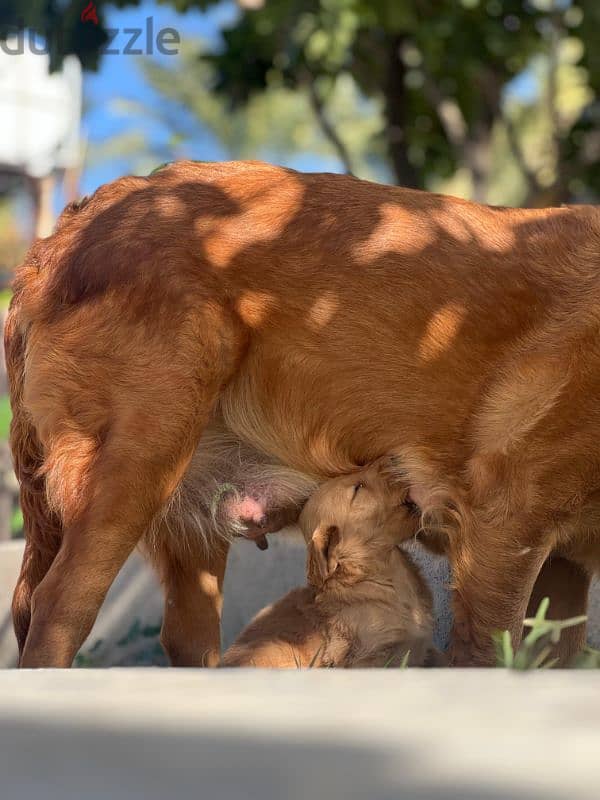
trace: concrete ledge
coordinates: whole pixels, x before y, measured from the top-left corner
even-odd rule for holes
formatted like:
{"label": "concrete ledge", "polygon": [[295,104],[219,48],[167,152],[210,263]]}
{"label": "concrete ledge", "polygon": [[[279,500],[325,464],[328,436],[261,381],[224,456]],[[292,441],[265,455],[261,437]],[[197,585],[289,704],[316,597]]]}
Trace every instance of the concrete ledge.
{"label": "concrete ledge", "polygon": [[518,674],[497,670],[244,671],[145,670],[4,672],[0,686],[0,769],[4,797],[53,800],[160,800],[195,797],[217,800],[426,800],[597,800],[600,780],[600,672],[549,672]]}

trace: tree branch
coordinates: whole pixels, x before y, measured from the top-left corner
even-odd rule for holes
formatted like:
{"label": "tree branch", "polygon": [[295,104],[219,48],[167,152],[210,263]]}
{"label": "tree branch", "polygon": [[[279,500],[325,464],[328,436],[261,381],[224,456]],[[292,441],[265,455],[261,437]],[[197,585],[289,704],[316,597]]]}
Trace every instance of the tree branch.
{"label": "tree branch", "polygon": [[311,74],[306,81],[308,89],[310,103],[318,123],[322,132],[334,149],[338,157],[342,163],[347,174],[353,175],[354,171],[350,154],[345,144],[338,134],[333,124],[328,119],[323,101],[318,92],[315,83],[314,77]]}
{"label": "tree branch", "polygon": [[467,142],[467,125],[463,114],[457,102],[443,95],[439,88],[427,73],[424,74],[424,93],[436,112],[441,125],[450,144],[458,150],[462,150],[465,146]]}
{"label": "tree branch", "polygon": [[[536,174],[528,164],[516,130],[514,122],[506,112],[502,117],[507,137],[509,147],[512,155],[527,185],[528,198],[533,198],[542,191],[542,187],[539,182]],[[526,202],[527,206],[531,202]]]}
{"label": "tree branch", "polygon": [[546,96],[546,105],[551,127],[551,150],[555,168],[555,179],[549,191],[549,201],[555,204],[566,201],[569,195],[568,185],[570,169],[566,159],[565,151],[566,137],[563,130],[564,123],[557,105],[558,91],[558,73],[560,65],[560,48],[564,34],[564,30],[561,14],[555,13],[552,18],[549,36],[548,63],[548,78]]}
{"label": "tree branch", "polygon": [[559,62],[559,50],[561,38],[557,21],[553,19],[551,26],[549,37],[548,60],[548,75],[546,97],[546,103],[548,115],[551,125],[551,144],[553,155],[556,161],[557,171],[558,173],[562,134],[561,136],[562,123],[558,109],[557,104],[558,87],[557,82]]}
{"label": "tree branch", "polygon": [[480,122],[469,129],[465,117],[457,101],[444,95],[430,75],[425,72],[423,88],[425,95],[435,111],[449,143],[456,150],[457,161],[469,169],[472,185],[472,195],[473,199],[481,202],[485,201],[488,187],[489,171],[490,127]]}

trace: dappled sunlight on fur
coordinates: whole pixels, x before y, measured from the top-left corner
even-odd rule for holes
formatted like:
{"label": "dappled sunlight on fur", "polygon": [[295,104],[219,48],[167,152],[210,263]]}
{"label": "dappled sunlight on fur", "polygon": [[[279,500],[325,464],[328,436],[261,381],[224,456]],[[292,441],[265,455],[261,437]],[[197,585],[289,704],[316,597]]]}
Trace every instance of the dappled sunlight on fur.
{"label": "dappled sunlight on fur", "polygon": [[[541,565],[555,552],[588,572],[598,566],[600,519],[600,273],[600,211],[592,207],[518,210],[486,207],[449,197],[376,184],[341,175],[306,174],[258,163],[222,164],[180,162],[145,178],[128,176],[101,187],[88,199],[65,210],[52,237],[35,241],[17,275],[5,335],[13,414],[11,442],[24,512],[27,550],[15,595],[14,615],[24,666],[67,666],[92,623],[105,593],[128,554],[141,541],[165,577],[171,603],[165,640],[178,663],[201,663],[186,642],[197,627],[192,606],[208,611],[207,643],[193,635],[194,647],[214,660],[218,651],[218,603],[197,593],[197,570],[208,562],[217,585],[226,560],[226,543],[236,532],[259,538],[293,518],[317,481],[357,469],[385,455],[394,455],[398,474],[422,512],[422,540],[447,551],[453,567],[456,617],[455,662],[488,664],[493,656],[489,628],[507,628],[517,643],[524,610]],[[245,497],[257,505],[250,519],[227,510],[244,508]],[[210,444],[214,421],[225,431]]]}
{"label": "dappled sunlight on fur", "polygon": [[458,333],[462,322],[466,314],[466,309],[456,304],[451,303],[441,309],[433,315],[427,325],[425,333],[419,345],[419,354],[422,360],[426,362],[433,360],[451,346],[455,337]]}

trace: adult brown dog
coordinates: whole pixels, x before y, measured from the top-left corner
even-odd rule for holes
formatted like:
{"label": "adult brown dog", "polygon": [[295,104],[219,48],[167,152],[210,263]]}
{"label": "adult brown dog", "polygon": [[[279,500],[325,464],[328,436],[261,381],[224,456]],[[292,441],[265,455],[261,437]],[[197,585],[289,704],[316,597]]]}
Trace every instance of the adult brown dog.
{"label": "adult brown dog", "polygon": [[392,452],[426,517],[443,517],[455,588],[454,662],[487,664],[491,657],[490,628],[509,629],[517,641],[529,598],[541,568],[554,551],[563,557],[545,565],[533,595],[561,588],[561,612],[581,611],[591,571],[600,562],[600,212],[590,207],[531,210],[488,208],[452,198],[368,183],[345,176],[304,174],[256,163],[178,163],[145,178],[127,177],[100,188],[89,201],[66,209],[53,236],[35,243],[18,273],[6,331],[6,349],[14,416],[11,439],[25,516],[26,552],[12,608],[24,666],[67,666],[90,629],[107,590],[127,556],[143,537],[163,575],[167,597],[162,640],[176,665],[218,661],[218,623],[228,524],[222,499],[233,485],[233,516],[272,528],[296,509],[316,477],[333,476]]}
{"label": "adult brown dog", "polygon": [[277,668],[320,667],[352,668],[398,666],[406,659],[411,666],[442,665],[443,659],[433,646],[433,622],[431,593],[409,556],[397,546],[413,536],[419,528],[419,517],[406,503],[409,487],[390,475],[384,458],[374,464],[350,475],[328,480],[309,498],[300,515],[299,524],[308,546],[307,575],[309,585],[293,590],[275,603],[259,612],[224,655],[222,665],[228,667],[262,667]]}

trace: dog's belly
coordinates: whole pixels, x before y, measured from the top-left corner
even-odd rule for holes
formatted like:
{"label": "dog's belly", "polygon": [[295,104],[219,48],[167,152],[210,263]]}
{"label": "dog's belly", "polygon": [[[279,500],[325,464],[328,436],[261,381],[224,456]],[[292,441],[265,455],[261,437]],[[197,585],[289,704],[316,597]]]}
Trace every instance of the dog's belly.
{"label": "dog's belly", "polygon": [[255,539],[259,545],[266,546],[264,535],[278,530],[296,520],[302,505],[317,483],[315,477],[290,468],[244,441],[225,426],[220,418],[216,417],[204,432],[184,477],[171,500],[154,522],[150,532],[150,538],[168,538],[170,547],[194,553],[219,538],[229,539],[237,535]]}
{"label": "dog's belly", "polygon": [[451,400],[446,395],[454,391],[454,383],[447,381],[433,392],[436,376],[416,366],[410,371],[405,367],[411,356],[406,344],[395,346],[399,332],[390,324],[382,328],[381,346],[370,355],[361,336],[352,336],[351,325],[324,338],[304,329],[301,336],[285,336],[286,327],[282,326],[271,340],[257,336],[241,368],[221,397],[220,407],[226,427],[255,452],[300,474],[320,480],[349,472],[384,455],[396,456],[399,474],[411,487],[414,503],[432,513],[436,507],[459,492],[458,483],[454,479],[463,465],[461,427],[468,416],[466,409],[477,389],[475,379],[470,386],[464,381]]}
{"label": "dog's belly", "polygon": [[[378,382],[369,368],[361,368],[362,360],[353,368],[346,368],[343,375],[335,367],[335,356],[326,352],[308,357],[303,349],[291,347],[282,352],[272,348],[261,348],[260,357],[250,355],[240,371],[222,396],[221,407],[228,428],[258,451],[304,473],[325,477],[347,472],[384,454],[393,452],[414,439],[418,429],[407,405],[406,394],[401,385],[381,387],[381,397],[376,399]],[[407,421],[412,416],[413,426]]]}

